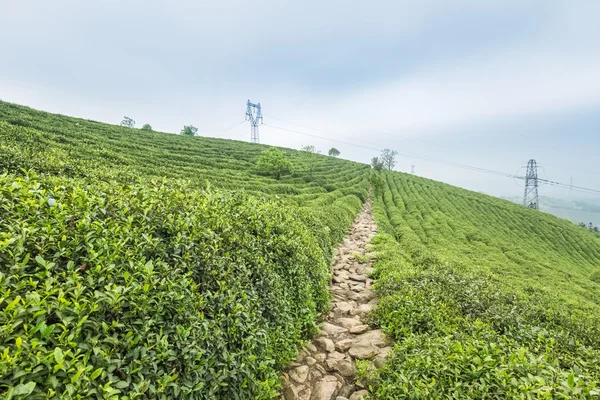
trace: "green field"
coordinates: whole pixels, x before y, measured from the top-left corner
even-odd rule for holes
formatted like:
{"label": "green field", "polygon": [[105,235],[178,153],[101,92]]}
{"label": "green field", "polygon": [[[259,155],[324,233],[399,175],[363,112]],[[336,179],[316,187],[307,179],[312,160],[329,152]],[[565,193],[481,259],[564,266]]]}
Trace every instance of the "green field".
{"label": "green field", "polygon": [[505,201],[426,179],[394,172],[375,172],[367,165],[320,155],[310,158],[298,151],[283,149],[294,169],[279,180],[260,174],[255,165],[266,146],[236,141],[185,136],[128,128],[41,112],[0,101],[0,396],[7,398],[112,398],[269,399],[278,396],[281,369],[296,356],[300,344],[316,332],[318,315],[328,310],[330,296],[327,290],[332,254],[371,192],[379,234],[374,238],[376,287],[380,300],[372,319],[397,341],[388,365],[369,378],[375,399],[410,399],[597,398],[600,394],[600,238],[567,221]]}
{"label": "green field", "polygon": [[378,186],[376,218],[381,234],[374,240],[378,255],[376,284],[381,299],[376,319],[397,342],[393,358],[374,385],[379,398],[593,398],[600,395],[600,240],[590,232],[562,219],[505,201],[414,176],[398,173],[386,173]]}

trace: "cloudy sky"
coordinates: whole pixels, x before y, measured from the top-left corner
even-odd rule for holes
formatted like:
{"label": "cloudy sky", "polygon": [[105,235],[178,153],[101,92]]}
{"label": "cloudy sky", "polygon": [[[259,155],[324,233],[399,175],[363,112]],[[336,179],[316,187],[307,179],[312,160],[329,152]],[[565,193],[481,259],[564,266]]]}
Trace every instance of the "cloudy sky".
{"label": "cloudy sky", "polygon": [[[397,170],[409,171],[413,164],[417,174],[494,195],[521,196],[521,181],[449,166],[440,160],[521,175],[528,159],[535,158],[544,168],[539,174],[552,180],[600,189],[600,2],[596,0],[497,0],[429,0],[415,1],[393,0],[350,1],[334,0],[218,0],[98,0],[93,2],[77,0],[3,0],[0,15],[0,99],[55,112],[118,124],[124,115],[163,131],[178,132],[184,124],[194,124],[202,135],[249,140],[248,122],[226,131],[244,118],[246,99],[262,103],[265,123],[260,129],[261,143],[297,148],[310,143],[325,152],[334,145],[345,158],[367,162],[383,147],[399,150]],[[569,196],[568,190],[542,187],[543,195]]]}

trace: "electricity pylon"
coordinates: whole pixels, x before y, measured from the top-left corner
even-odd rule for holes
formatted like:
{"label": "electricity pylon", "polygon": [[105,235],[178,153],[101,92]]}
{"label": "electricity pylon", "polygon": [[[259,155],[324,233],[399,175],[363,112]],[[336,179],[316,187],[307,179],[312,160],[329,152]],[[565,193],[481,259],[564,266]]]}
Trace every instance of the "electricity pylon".
{"label": "electricity pylon", "polygon": [[249,99],[247,103],[246,120],[251,121],[251,143],[259,143],[259,135],[258,124],[263,122],[262,112],[260,103],[257,104],[251,103]]}
{"label": "electricity pylon", "polygon": [[531,159],[528,163],[527,167],[527,171],[525,179],[525,188],[524,192],[523,205],[535,209],[539,209],[539,205],[538,188],[539,185],[537,173],[537,164],[535,160]]}

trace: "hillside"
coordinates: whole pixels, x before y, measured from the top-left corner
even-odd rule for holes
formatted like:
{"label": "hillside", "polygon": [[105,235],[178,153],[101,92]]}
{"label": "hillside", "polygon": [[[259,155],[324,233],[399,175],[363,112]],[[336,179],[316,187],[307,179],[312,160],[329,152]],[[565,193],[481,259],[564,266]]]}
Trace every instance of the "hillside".
{"label": "hillside", "polygon": [[37,111],[0,101],[0,305],[0,394],[8,398],[112,398],[267,399],[279,396],[281,371],[297,356],[299,348],[318,331],[318,317],[330,310],[331,257],[371,193],[377,234],[373,239],[375,292],[380,300],[370,320],[396,341],[386,366],[373,373],[366,360],[357,364],[362,384],[378,399],[483,398],[596,398],[600,392],[600,238],[568,221],[495,198],[415,176],[391,171],[375,172],[368,165],[281,148],[293,166],[292,173],[277,179],[257,173],[256,162],[267,146],[227,140],[183,136],[128,128]]}
{"label": "hillside", "polygon": [[28,394],[30,398],[119,398],[125,394],[131,398],[273,398],[279,385],[279,370],[296,355],[298,345],[316,330],[316,317],[328,307],[327,283],[333,248],[342,238],[367,196],[369,166],[317,155],[310,174],[304,153],[286,149],[295,171],[279,180],[255,173],[254,167],[259,154],[268,147],[238,142],[144,131],[51,114],[0,102],[0,188],[0,300],[4,310],[0,317],[0,391],[9,397]]}
{"label": "hillside", "polygon": [[386,332],[396,339],[397,345],[389,366],[375,382],[376,392],[380,398],[437,398],[451,393],[454,398],[594,398],[600,394],[600,239],[591,233],[565,220],[502,200],[401,173],[386,173],[378,185],[376,219],[381,233],[374,241],[378,256],[376,286],[381,299],[376,318]]}

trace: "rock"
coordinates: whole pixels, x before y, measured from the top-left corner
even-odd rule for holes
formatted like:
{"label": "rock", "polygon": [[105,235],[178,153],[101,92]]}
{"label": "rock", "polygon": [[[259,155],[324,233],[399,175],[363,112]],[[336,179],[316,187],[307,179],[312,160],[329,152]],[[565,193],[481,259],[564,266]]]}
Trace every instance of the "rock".
{"label": "rock", "polygon": [[299,399],[297,400],[310,400],[311,398],[312,389],[309,387],[307,388],[306,388],[299,393]]}
{"label": "rock", "polygon": [[360,325],[350,328],[349,332],[355,334],[360,334],[366,332],[369,328],[369,326],[367,325]]}
{"label": "rock", "polygon": [[369,304],[361,304],[358,308],[358,313],[361,314],[366,314],[370,313],[373,308],[373,306]]}
{"label": "rock", "polygon": [[317,351],[317,350],[316,346],[311,343],[312,344],[308,344],[306,348],[310,353],[316,353]]}
{"label": "rock", "polygon": [[315,360],[320,363],[324,362],[326,358],[326,354],[322,353],[318,353],[314,355]]}
{"label": "rock", "polygon": [[301,384],[305,382],[308,376],[309,368],[308,366],[304,365],[303,365],[289,371],[289,377],[296,382]]}
{"label": "rock", "polygon": [[348,330],[344,328],[337,326],[327,322],[323,322],[322,330],[328,334],[329,335],[336,335],[347,332]]}
{"label": "rock", "polygon": [[328,360],[332,360],[339,361],[344,359],[345,355],[342,353],[335,351],[329,354],[327,358]]}
{"label": "rock", "polygon": [[343,352],[347,350],[354,344],[355,340],[353,339],[345,339],[335,342],[335,346],[338,351]]}
{"label": "rock", "polygon": [[343,396],[338,396],[337,395],[336,400],[349,400],[349,399]]}
{"label": "rock", "polygon": [[356,326],[362,325],[362,322],[356,319],[352,318],[338,318],[335,322],[344,328],[348,329],[352,328]]}
{"label": "rock", "polygon": [[359,282],[365,282],[367,278],[365,275],[362,275],[354,274],[349,276],[349,279]]}
{"label": "rock", "polygon": [[387,356],[391,352],[392,348],[393,347],[383,347],[385,348],[381,348],[379,354],[375,357],[374,362],[375,367],[379,369],[385,365]]}
{"label": "rock", "polygon": [[359,293],[351,292],[346,294],[349,298],[358,302],[359,303],[365,303],[371,300],[375,297],[374,293],[370,290],[368,289],[364,289],[363,291]]}
{"label": "rock", "polygon": [[352,346],[348,351],[348,352],[353,358],[363,360],[372,358],[380,352],[378,347],[364,342],[360,342]]}
{"label": "rock", "polygon": [[335,370],[337,370],[341,375],[345,377],[349,377],[354,376],[356,372],[355,368],[355,364],[352,361],[348,360],[340,360],[335,366]]}
{"label": "rock", "polygon": [[360,400],[364,398],[369,394],[367,390],[361,390],[352,394],[349,400]]}
{"label": "rock", "polygon": [[335,310],[345,314],[349,312],[354,308],[352,304],[348,302],[339,302],[335,304]]}
{"label": "rock", "polygon": [[334,396],[337,389],[337,378],[331,375],[327,375],[319,380],[315,385],[314,390],[312,394],[311,400],[331,400]]}
{"label": "rock", "polygon": [[341,388],[338,394],[338,396],[349,398],[356,390],[356,386],[352,384],[348,384],[350,385],[346,385]]}
{"label": "rock", "polygon": [[316,359],[315,359],[312,357],[306,357],[305,361],[306,363],[309,367],[312,366],[317,363]]}
{"label": "rock", "polygon": [[299,392],[297,388],[294,386],[290,385],[288,386],[287,386],[284,392],[284,396],[285,400],[299,400]]}
{"label": "rock", "polygon": [[322,349],[329,353],[335,351],[335,346],[332,340],[327,338],[319,338],[315,340],[315,343]]}
{"label": "rock", "polygon": [[382,347],[389,346],[393,344],[393,340],[385,335],[382,330],[378,329],[376,330],[372,330],[365,333],[356,337],[357,343],[368,343],[375,346]]}

